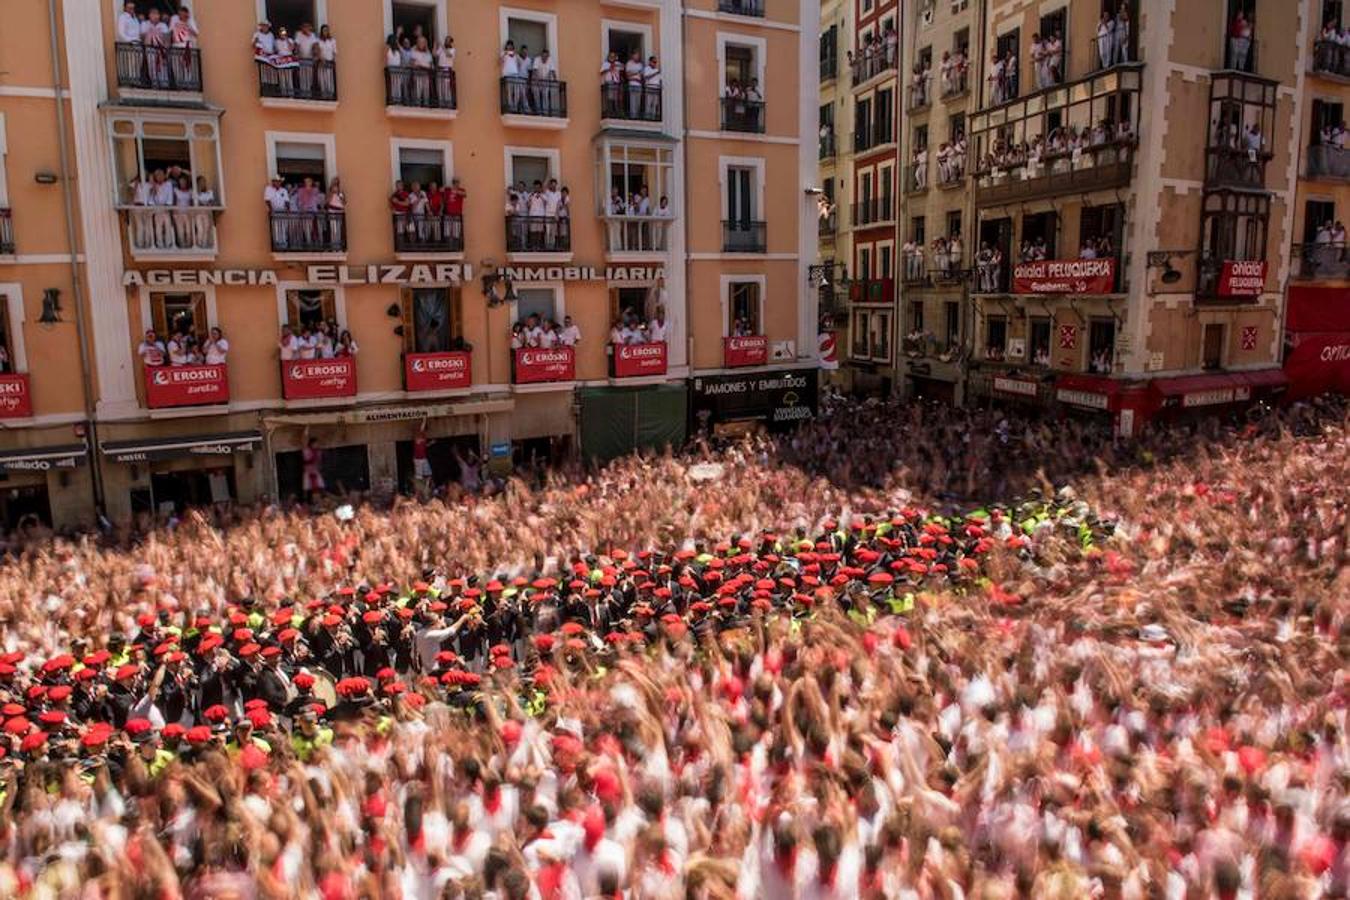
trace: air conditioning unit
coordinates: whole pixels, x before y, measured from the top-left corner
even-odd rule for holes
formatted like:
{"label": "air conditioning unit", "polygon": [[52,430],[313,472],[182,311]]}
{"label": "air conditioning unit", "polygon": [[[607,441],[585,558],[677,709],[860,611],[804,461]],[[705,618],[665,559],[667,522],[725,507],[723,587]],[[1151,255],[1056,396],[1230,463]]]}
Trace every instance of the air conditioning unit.
{"label": "air conditioning unit", "polygon": [[772,342],[770,349],[770,359],[776,362],[792,361],[796,359],[795,344],[793,340]]}

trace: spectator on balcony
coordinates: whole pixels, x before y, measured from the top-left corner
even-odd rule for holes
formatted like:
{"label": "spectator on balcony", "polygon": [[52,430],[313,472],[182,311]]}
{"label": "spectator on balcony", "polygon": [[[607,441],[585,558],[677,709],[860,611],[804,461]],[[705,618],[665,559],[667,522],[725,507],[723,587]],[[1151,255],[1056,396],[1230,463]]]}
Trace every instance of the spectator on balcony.
{"label": "spectator on balcony", "polygon": [[442,44],[435,49],[436,100],[441,107],[453,108],[457,106],[454,65],[455,61],[455,50],[453,37],[447,35]]}
{"label": "spectator on balcony", "polygon": [[324,218],[330,233],[330,239],[334,247],[345,247],[344,229],[345,223],[345,195],[342,189],[340,178],[335,176],[330,183],[324,198],[324,208],[326,212]]}
{"label": "spectator on balcony", "polygon": [[300,97],[310,97],[314,95],[316,74],[314,64],[318,54],[319,37],[313,30],[313,25],[309,22],[302,22],[292,42],[294,59],[298,62],[295,75]]}
{"label": "spectator on balcony", "polygon": [[349,357],[355,357],[359,352],[359,348],[357,343],[349,330],[344,329],[341,332],[333,355],[338,358]]}
{"label": "spectator on balcony", "polygon": [[386,40],[385,64],[388,83],[388,100],[391,105],[401,105],[405,103],[408,97],[407,71],[404,65],[404,58],[398,37],[394,34],[389,34]]}
{"label": "spectator on balcony", "polygon": [[512,324],[509,346],[513,351],[525,348],[526,344],[525,328],[522,322],[518,321]]}
{"label": "spectator on balcony", "polygon": [[928,95],[929,84],[931,79],[931,70],[927,66],[916,63],[913,68],[911,80],[912,106],[917,107],[927,106],[929,102]]}
{"label": "spectator on balcony", "polygon": [[507,40],[500,58],[500,74],[505,83],[507,110],[512,113],[528,113],[525,85],[529,72],[521,67],[521,60],[517,54],[513,40]]}
{"label": "spectator on balcony", "polygon": [[654,215],[657,221],[652,224],[652,233],[653,239],[652,250],[666,250],[669,226],[669,220],[675,216],[667,196],[663,195],[659,199]]}
{"label": "spectator on balcony", "polygon": [[578,327],[574,322],[571,316],[564,316],[563,325],[558,334],[558,341],[561,346],[570,348],[574,348],[578,345],[581,338],[581,333]]}
{"label": "spectator on balcony", "polygon": [[402,179],[396,181],[394,189],[389,198],[389,204],[393,217],[396,234],[405,236],[410,240],[415,237],[415,230],[410,216],[412,211],[412,201],[410,192]]}
{"label": "spectator on balcony", "polygon": [[282,327],[281,333],[278,341],[279,355],[282,362],[291,361],[300,358],[301,339],[294,325],[287,324]]}
{"label": "spectator on balcony", "polygon": [[278,218],[276,214],[289,212],[291,201],[289,192],[285,186],[280,175],[274,173],[264,191],[264,201],[271,221],[273,245],[279,249],[283,249],[289,246],[289,232],[284,217]]}
{"label": "spectator on balcony", "polygon": [[167,346],[169,365],[174,366],[183,366],[195,364],[197,355],[194,338],[189,334],[175,332],[170,335]]}
{"label": "spectator on balcony", "polygon": [[550,249],[554,249],[565,246],[562,237],[560,222],[562,216],[563,196],[556,179],[550,178],[542,195],[544,206],[545,228],[545,236],[546,244]]}
{"label": "spectator on balcony", "polygon": [[174,243],[173,245],[180,249],[190,249],[193,245],[193,236],[194,216],[190,213],[195,198],[190,176],[183,174],[173,181],[173,202],[174,210],[172,214]]}
{"label": "spectator on balcony", "polygon": [[230,346],[222,331],[219,327],[212,327],[209,331],[207,339],[203,345],[203,362],[208,365],[225,365],[227,361],[227,356]]}
{"label": "spectator on balcony", "polygon": [[663,81],[659,60],[656,55],[651,55],[642,71],[644,91],[644,117],[649,120],[658,120],[661,116],[661,92]]}
{"label": "spectator on balcony", "polygon": [[175,206],[176,186],[163,169],[157,169],[152,175],[151,204],[154,210],[153,219],[154,245],[161,249],[172,249],[176,246],[172,210]]}
{"label": "spectator on balcony", "polygon": [[643,89],[644,84],[643,77],[644,65],[639,51],[635,49],[630,53],[628,61],[624,65],[623,74],[626,91],[626,111],[628,119],[637,119],[642,111]]}
{"label": "spectator on balcony", "polygon": [[143,76],[145,61],[145,54],[141,36],[142,22],[136,11],[136,4],[131,0],[126,1],[116,23],[116,39],[118,43],[117,54],[119,81],[132,84],[138,83]]}
{"label": "spectator on balcony", "polygon": [[171,41],[169,24],[163,20],[160,10],[153,6],[148,12],[146,19],[140,24],[141,42],[144,46],[148,76],[152,88],[165,89],[170,88],[170,79],[169,48]]}
{"label": "spectator on balcony", "polygon": [[1263,152],[1264,148],[1264,140],[1258,123],[1252,123],[1247,129],[1244,135],[1244,148],[1247,152],[1249,156],[1253,158]]}
{"label": "spectator on balcony", "polygon": [[895,26],[891,25],[886,28],[882,38],[885,68],[897,68],[899,55],[899,34]]}
{"label": "spectator on balcony", "polygon": [[1005,59],[996,51],[991,55],[990,70],[987,78],[990,88],[991,105],[1001,104],[1005,99],[1006,90]]}
{"label": "spectator on balcony", "polygon": [[419,36],[413,46],[409,58],[412,103],[417,106],[426,106],[430,105],[434,57],[426,36]]}
{"label": "spectator on balcony", "polygon": [[549,50],[544,49],[532,62],[529,68],[529,74],[531,82],[531,96],[534,110],[536,114],[555,116],[560,114],[560,96],[557,89],[558,76],[556,66],[552,60]]}
{"label": "spectator on balcony", "polygon": [[1228,42],[1230,58],[1229,63],[1230,67],[1239,71],[1246,71],[1248,67],[1248,59],[1253,31],[1251,24],[1246,17],[1243,9],[1239,7],[1230,25]]}
{"label": "spectator on balcony", "polygon": [[963,258],[963,247],[959,231],[951,234],[948,239],[949,268],[948,273],[948,277],[954,277],[959,273]]}
{"label": "spectator on balcony", "polygon": [[623,64],[616,52],[611,51],[602,66],[600,77],[602,88],[602,102],[605,114],[617,117],[623,110],[622,94],[624,77],[623,72]]}
{"label": "spectator on balcony", "polygon": [[1104,347],[1094,353],[1091,359],[1089,368],[1092,373],[1106,375],[1111,373],[1113,366],[1111,349],[1108,347]]}
{"label": "spectator on balcony", "polygon": [[1096,47],[1101,68],[1107,68],[1114,64],[1116,57],[1116,18],[1111,15],[1109,9],[1103,9],[1101,13],[1097,28]]}
{"label": "spectator on balcony", "polygon": [[443,189],[443,210],[446,218],[445,233],[448,239],[457,243],[463,241],[463,218],[467,193],[458,177],[451,179],[450,185]]}
{"label": "spectator on balcony", "polygon": [[431,208],[428,194],[422,187],[420,182],[414,181],[411,185],[408,194],[408,201],[409,227],[414,239],[420,243],[424,243],[430,236],[429,228]]}
{"label": "spectator on balcony", "polygon": [[666,343],[668,339],[669,324],[666,318],[665,306],[659,304],[656,308],[655,313],[647,322],[644,332],[645,340],[652,343]]}
{"label": "spectator on balcony", "polygon": [[144,249],[152,247],[154,243],[153,207],[153,182],[149,179],[142,179],[139,174],[132,177],[130,185],[133,209],[130,213],[134,243],[137,248]]}
{"label": "spectator on balcony", "polygon": [[1063,60],[1063,38],[1059,31],[1055,31],[1046,40],[1045,48],[1048,80],[1046,86],[1051,86],[1062,83],[1064,75]]}
{"label": "spectator on balcony", "polygon": [[1053,83],[1050,78],[1049,71],[1049,54],[1046,41],[1042,40],[1040,33],[1033,33],[1030,45],[1030,57],[1032,62],[1036,88],[1041,89],[1049,86]]}
{"label": "spectator on balcony", "polygon": [[916,190],[923,190],[927,188],[927,177],[928,151],[926,147],[919,147],[914,150],[912,158],[913,185]]}
{"label": "spectator on balcony", "polygon": [[336,97],[336,85],[335,64],[337,52],[337,43],[329,26],[325,24],[319,29],[319,39],[316,49],[316,57],[323,65],[319,67],[318,78],[319,87],[325,97]]}
{"label": "spectator on balcony", "polygon": [[570,232],[571,200],[569,188],[564,186],[559,190],[558,209],[558,232],[560,245],[565,249],[570,249]]}
{"label": "spectator on balcony", "polygon": [[167,351],[164,342],[158,338],[156,333],[152,328],[145,332],[144,338],[138,345],[137,352],[146,367],[156,367],[165,365]]}
{"label": "spectator on balcony", "polygon": [[192,202],[198,209],[192,216],[192,246],[199,248],[210,248],[215,245],[212,237],[213,215],[211,208],[217,204],[216,196],[203,175],[196,178],[196,189],[192,196]]}

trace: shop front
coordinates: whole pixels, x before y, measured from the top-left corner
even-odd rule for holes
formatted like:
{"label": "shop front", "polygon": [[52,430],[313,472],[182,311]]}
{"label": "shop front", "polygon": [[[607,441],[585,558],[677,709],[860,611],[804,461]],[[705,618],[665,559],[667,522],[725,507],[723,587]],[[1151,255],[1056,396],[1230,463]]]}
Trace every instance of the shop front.
{"label": "shop front", "polygon": [[63,488],[70,487],[75,475],[87,466],[87,449],[84,443],[0,452],[0,524],[8,531],[30,524],[61,527],[71,523],[62,516],[58,498]]}
{"label": "shop front", "polygon": [[728,375],[695,377],[690,381],[689,402],[691,429],[716,433],[722,427],[735,423],[756,422],[771,430],[784,430],[815,418],[818,412],[819,389],[817,369],[811,368]]}
{"label": "shop front", "polygon": [[261,472],[257,467],[263,445],[263,435],[257,430],[166,436],[159,435],[119,440],[105,440],[99,445],[103,459],[109,506],[114,520],[122,518],[121,511],[134,516],[144,514],[156,516],[178,515],[190,508],[234,501],[251,502],[257,499]]}
{"label": "shop front", "polygon": [[1074,373],[1058,375],[1054,384],[1054,398],[1062,413],[1107,419],[1111,422],[1113,431],[1119,437],[1128,438],[1136,436],[1141,425],[1148,420],[1152,412],[1147,385],[1108,377]]}
{"label": "shop front", "polygon": [[1212,414],[1239,412],[1258,402],[1274,402],[1288,386],[1288,377],[1279,368],[1243,372],[1228,372],[1155,379],[1150,383],[1151,403],[1159,418],[1165,420],[1178,420]]}

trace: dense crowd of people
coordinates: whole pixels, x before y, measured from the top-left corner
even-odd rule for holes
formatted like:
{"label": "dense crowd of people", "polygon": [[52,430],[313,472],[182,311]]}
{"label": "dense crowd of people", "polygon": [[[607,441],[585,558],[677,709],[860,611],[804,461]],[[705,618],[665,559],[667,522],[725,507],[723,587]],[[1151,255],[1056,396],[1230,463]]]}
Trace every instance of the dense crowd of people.
{"label": "dense crowd of people", "polygon": [[791,898],[1337,898],[1350,886],[1350,749],[1346,737],[1346,494],[1350,465],[1346,404],[1324,399],[1241,425],[1159,430],[1125,445],[1089,422],[1015,420],[998,411],[826,399],[817,421],[796,431],[556,473],[535,489],[513,481],[494,493],[302,514],[269,508],[193,515],[138,540],[50,539],[13,547],[0,568],[0,894],[22,897]]}
{"label": "dense crowd of people", "polygon": [[200,32],[190,8],[181,4],[171,16],[153,4],[144,14],[139,13],[135,2],[125,0],[116,22],[117,60],[119,79],[132,85],[143,85],[155,89],[200,87],[200,73],[195,54],[200,42]]}
{"label": "dense crowd of people", "polygon": [[1035,177],[1049,173],[1062,173],[1108,161],[1098,159],[1098,153],[1132,146],[1138,141],[1129,120],[1116,121],[1102,120],[1092,127],[1063,126],[1052,129],[1048,136],[1036,135],[1029,140],[1009,141],[1000,136],[993,141],[988,151],[978,162],[977,173],[982,176],[1001,177],[1026,169],[1025,177]]}
{"label": "dense crowd of people", "polygon": [[565,251],[571,248],[571,195],[568,187],[560,185],[556,178],[549,178],[547,182],[537,178],[529,187],[523,179],[506,188],[505,212],[508,236],[507,250],[513,252],[546,252]]}

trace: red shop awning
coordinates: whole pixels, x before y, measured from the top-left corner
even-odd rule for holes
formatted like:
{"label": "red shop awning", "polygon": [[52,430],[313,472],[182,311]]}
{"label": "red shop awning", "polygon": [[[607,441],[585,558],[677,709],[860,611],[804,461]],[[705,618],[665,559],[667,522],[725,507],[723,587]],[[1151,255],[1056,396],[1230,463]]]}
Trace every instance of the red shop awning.
{"label": "red shop awning", "polygon": [[1283,388],[1288,381],[1279,369],[1209,374],[1156,379],[1151,384],[1152,391],[1160,397],[1160,406],[1173,409],[1193,409],[1249,402],[1255,395],[1268,394]]}
{"label": "red shop awning", "polygon": [[1111,377],[1069,373],[1059,376],[1055,382],[1055,397],[1058,402],[1077,408],[1114,412],[1119,406],[1118,398],[1122,388],[1122,382]]}

